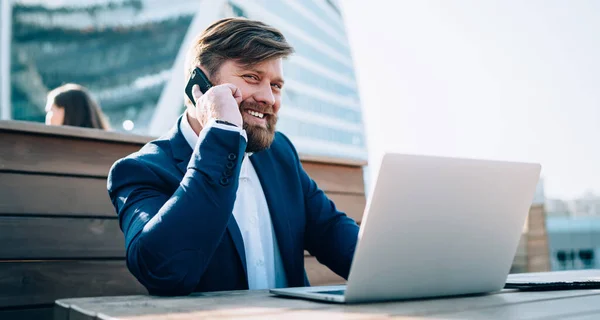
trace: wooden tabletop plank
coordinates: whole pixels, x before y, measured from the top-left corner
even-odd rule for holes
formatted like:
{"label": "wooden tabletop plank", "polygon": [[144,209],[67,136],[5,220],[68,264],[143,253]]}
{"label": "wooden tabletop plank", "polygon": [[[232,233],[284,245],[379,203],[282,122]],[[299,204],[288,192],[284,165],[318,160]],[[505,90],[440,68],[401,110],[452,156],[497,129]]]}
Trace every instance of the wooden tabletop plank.
{"label": "wooden tabletop plank", "polygon": [[569,317],[568,319],[571,320],[596,320],[600,319],[600,312],[587,312],[585,313],[577,313],[570,316]]}
{"label": "wooden tabletop plank", "polygon": [[237,291],[213,293],[201,293],[183,297],[166,297],[166,298],[147,296],[108,297],[100,298],[58,300],[64,308],[69,308],[69,320],[75,315],[87,314],[88,318],[81,319],[94,319],[92,315],[99,318],[134,319],[171,319],[177,316],[177,318],[185,316],[195,319],[210,317],[217,315],[221,317],[238,317],[251,314],[264,315],[271,315],[284,312],[290,309],[307,310],[322,308],[327,308],[328,304],[320,304],[304,300],[274,298],[270,296],[267,291]]}
{"label": "wooden tabletop plank", "polygon": [[[249,318],[271,317],[296,318],[309,318],[321,316],[336,319],[352,319],[402,317],[417,317],[429,319],[470,312],[476,317],[484,318],[492,316],[506,308],[525,308],[529,305],[537,305],[544,306],[549,303],[562,303],[564,308],[573,301],[584,300],[576,306],[586,303],[598,306],[600,301],[600,291],[596,290],[533,292],[521,292],[506,290],[495,294],[462,297],[351,305],[339,305],[275,297],[264,291],[243,291],[199,294],[186,297],[162,298],[145,296],[113,297],[59,300],[64,308],[69,308],[70,319],[79,316],[85,316],[81,319],[118,319],[123,320],[162,319],[194,319],[208,317]],[[583,311],[596,311],[592,307]]]}
{"label": "wooden tabletop plank", "polygon": [[563,298],[552,298],[526,303],[515,303],[498,307],[485,308],[442,315],[447,319],[558,319],[573,318],[571,316],[596,314],[600,314],[600,290],[588,290],[589,295],[583,296]]}
{"label": "wooden tabletop plank", "polygon": [[[559,291],[537,292],[519,292],[515,290],[503,290],[505,291],[484,295],[479,295],[460,297],[417,300],[411,301],[367,304],[347,305],[332,305],[330,311],[347,312],[364,312],[368,313],[377,312],[385,313],[386,316],[436,317],[442,315],[470,310],[474,310],[494,308],[501,308],[515,304],[521,304],[550,299],[560,299],[572,297],[586,296],[590,294],[590,291]],[[600,293],[596,292],[597,296],[600,300]]]}

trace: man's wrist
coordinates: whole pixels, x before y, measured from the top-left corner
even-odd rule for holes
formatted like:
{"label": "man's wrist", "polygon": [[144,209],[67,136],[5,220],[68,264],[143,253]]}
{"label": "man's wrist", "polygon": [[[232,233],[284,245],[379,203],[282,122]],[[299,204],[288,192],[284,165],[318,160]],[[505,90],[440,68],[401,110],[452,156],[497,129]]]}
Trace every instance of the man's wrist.
{"label": "man's wrist", "polygon": [[219,124],[229,125],[230,126],[239,127],[239,126],[230,122],[225,120],[215,119],[215,122]]}
{"label": "man's wrist", "polygon": [[214,118],[211,118],[204,127],[199,135],[203,136],[205,131],[212,127],[218,128],[223,130],[239,132],[242,137],[247,141],[247,134],[245,130],[244,130],[242,126],[239,126],[228,121]]}

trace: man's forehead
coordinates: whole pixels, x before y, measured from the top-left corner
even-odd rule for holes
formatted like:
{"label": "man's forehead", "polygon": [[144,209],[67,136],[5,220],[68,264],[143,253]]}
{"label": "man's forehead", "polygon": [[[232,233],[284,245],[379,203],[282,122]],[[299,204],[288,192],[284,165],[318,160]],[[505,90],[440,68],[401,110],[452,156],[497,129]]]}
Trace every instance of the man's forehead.
{"label": "man's forehead", "polygon": [[272,59],[258,63],[254,64],[243,64],[238,62],[234,62],[237,68],[249,71],[253,71],[262,75],[267,74],[281,75],[283,71],[283,65],[281,57],[276,59]]}

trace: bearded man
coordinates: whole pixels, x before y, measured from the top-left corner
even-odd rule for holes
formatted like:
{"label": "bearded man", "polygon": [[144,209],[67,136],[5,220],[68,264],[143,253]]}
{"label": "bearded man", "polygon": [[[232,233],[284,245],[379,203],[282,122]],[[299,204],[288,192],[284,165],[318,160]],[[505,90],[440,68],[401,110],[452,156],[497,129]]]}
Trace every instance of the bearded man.
{"label": "bearded man", "polygon": [[200,68],[215,85],[203,94],[197,86],[192,87],[195,104],[185,97],[186,110],[166,135],[145,145],[141,150],[118,161],[111,168],[107,185],[109,195],[116,210],[125,239],[127,265],[131,273],[154,295],[185,295],[195,292],[309,286],[304,266],[304,249],[339,275],[347,279],[356,245],[359,228],[355,222],[339,210],[303,169],[295,148],[286,136],[275,130],[284,82],[282,60],[294,52],[280,31],[261,22],[239,18],[230,18],[217,21],[200,34],[189,50],[185,71],[187,79],[194,68]]}

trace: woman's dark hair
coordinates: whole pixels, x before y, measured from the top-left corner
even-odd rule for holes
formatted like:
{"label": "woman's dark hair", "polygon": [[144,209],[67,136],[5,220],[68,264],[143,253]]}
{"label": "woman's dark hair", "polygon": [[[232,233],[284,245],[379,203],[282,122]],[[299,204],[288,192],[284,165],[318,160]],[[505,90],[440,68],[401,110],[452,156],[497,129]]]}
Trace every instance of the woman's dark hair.
{"label": "woman's dark hair", "polygon": [[98,105],[91,96],[85,87],[75,84],[65,84],[51,91],[48,95],[48,101],[53,104],[64,109],[64,118],[63,125],[109,130],[110,128]]}

